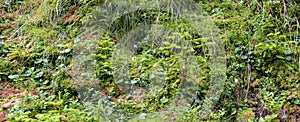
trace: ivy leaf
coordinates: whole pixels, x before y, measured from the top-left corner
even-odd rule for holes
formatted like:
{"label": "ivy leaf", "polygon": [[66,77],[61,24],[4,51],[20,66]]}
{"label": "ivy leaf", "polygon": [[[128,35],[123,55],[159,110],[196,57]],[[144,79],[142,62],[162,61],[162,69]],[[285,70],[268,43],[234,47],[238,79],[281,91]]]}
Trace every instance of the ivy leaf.
{"label": "ivy leaf", "polygon": [[19,77],[19,75],[9,75],[8,78],[14,80],[18,79]]}
{"label": "ivy leaf", "polygon": [[64,52],[67,53],[71,51],[71,49],[67,48],[69,49],[65,49]]}
{"label": "ivy leaf", "polygon": [[167,103],[168,101],[168,99],[164,97],[160,100],[162,103]]}
{"label": "ivy leaf", "polygon": [[296,41],[300,39],[300,34],[295,34],[294,37],[295,42]]}
{"label": "ivy leaf", "polygon": [[12,1],[13,0],[5,0],[5,4],[8,5],[10,5]]}
{"label": "ivy leaf", "polygon": [[294,104],[300,105],[300,100],[298,99],[294,101]]}
{"label": "ivy leaf", "polygon": [[284,54],[288,55],[292,53],[291,50],[286,50],[285,49]]}
{"label": "ivy leaf", "polygon": [[289,61],[292,60],[291,56],[287,56],[286,59],[287,60]]}
{"label": "ivy leaf", "polygon": [[67,53],[68,53],[72,50],[68,48],[62,51],[60,51],[60,53],[64,54]]}
{"label": "ivy leaf", "polygon": [[33,73],[32,72],[31,70],[27,70],[25,73],[25,76],[29,76]]}
{"label": "ivy leaf", "polygon": [[37,73],[35,77],[35,78],[39,78],[43,76],[43,72],[42,71],[38,73]]}
{"label": "ivy leaf", "polygon": [[141,118],[139,119],[145,119],[147,116],[147,114],[143,113],[141,113],[139,117]]}
{"label": "ivy leaf", "polygon": [[247,59],[249,57],[245,56],[241,56],[242,59]]}
{"label": "ivy leaf", "polygon": [[133,79],[132,81],[131,79],[131,84],[134,84],[138,82],[138,80],[137,79]]}

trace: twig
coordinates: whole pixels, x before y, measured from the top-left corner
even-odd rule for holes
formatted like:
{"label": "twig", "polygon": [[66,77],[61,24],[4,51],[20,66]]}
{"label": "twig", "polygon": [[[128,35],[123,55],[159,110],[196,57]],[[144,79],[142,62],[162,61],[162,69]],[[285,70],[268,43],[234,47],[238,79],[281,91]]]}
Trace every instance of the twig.
{"label": "twig", "polygon": [[21,28],[27,24],[27,22],[25,23],[21,26],[12,34],[11,35],[8,39],[9,41]]}
{"label": "twig", "polygon": [[285,0],[282,0],[283,5],[284,9],[284,15],[287,15],[287,9],[286,5]]}
{"label": "twig", "polygon": [[247,62],[247,71],[248,77],[247,78],[248,82],[246,94],[246,100],[247,98],[250,85],[251,75],[251,66],[249,62]]}
{"label": "twig", "polygon": [[236,91],[235,89],[236,95],[236,107],[235,105],[236,109],[236,115],[238,115],[239,107],[239,97],[240,93],[238,83],[238,79],[236,76],[234,79],[235,85],[235,87]]}
{"label": "twig", "polygon": [[[288,11],[286,5],[285,0],[282,0],[282,4],[283,4],[285,19],[286,17],[287,15],[288,17]],[[290,40],[292,40],[291,31],[291,25],[289,21],[290,20],[287,20],[287,24],[290,35]]]}
{"label": "twig", "polygon": [[[300,27],[298,19],[296,20],[297,24],[297,36],[299,34],[298,31],[298,30]],[[299,53],[298,61],[299,63],[298,62],[299,65],[298,70],[300,73],[300,55]],[[296,49],[298,44],[297,38],[295,38],[296,44]]]}

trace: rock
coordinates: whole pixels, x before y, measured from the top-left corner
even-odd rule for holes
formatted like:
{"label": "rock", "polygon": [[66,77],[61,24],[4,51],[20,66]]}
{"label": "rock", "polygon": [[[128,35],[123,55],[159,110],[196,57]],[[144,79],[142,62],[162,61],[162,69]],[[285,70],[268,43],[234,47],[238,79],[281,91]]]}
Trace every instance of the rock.
{"label": "rock", "polygon": [[0,112],[0,122],[3,122],[8,120],[7,115],[8,114],[4,112]]}
{"label": "rock", "polygon": [[7,103],[2,105],[2,108],[7,109],[9,108],[15,103],[22,100],[22,98],[18,98],[15,100],[13,100]]}

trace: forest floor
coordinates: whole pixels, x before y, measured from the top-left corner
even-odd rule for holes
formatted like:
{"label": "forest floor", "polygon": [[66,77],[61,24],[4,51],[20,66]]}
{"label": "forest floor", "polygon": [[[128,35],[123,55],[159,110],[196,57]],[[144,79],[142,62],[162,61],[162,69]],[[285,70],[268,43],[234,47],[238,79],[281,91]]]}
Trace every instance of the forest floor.
{"label": "forest floor", "polygon": [[7,115],[9,114],[5,111],[8,109],[14,104],[21,100],[21,98],[19,98],[23,95],[20,93],[22,93],[20,89],[19,91],[18,84],[16,83],[0,82],[0,107],[1,105],[0,112],[0,120],[1,122],[9,120],[8,119]]}

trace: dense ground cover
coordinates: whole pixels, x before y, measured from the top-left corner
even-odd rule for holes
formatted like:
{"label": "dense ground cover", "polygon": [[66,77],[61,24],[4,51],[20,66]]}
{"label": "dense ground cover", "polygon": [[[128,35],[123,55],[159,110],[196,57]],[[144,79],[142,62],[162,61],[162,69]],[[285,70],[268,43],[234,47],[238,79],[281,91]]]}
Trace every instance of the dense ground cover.
{"label": "dense ground cover", "polygon": [[[75,88],[74,77],[77,73],[72,71],[72,62],[74,42],[81,33],[81,27],[89,24],[91,18],[95,17],[94,11],[99,5],[110,3],[102,0],[93,0],[89,1],[83,0],[66,1],[60,0],[45,1],[39,0],[0,0],[0,7],[0,91],[0,120],[23,121],[101,121],[114,119],[125,120],[129,119],[113,112],[115,107],[140,116],[132,121],[148,117],[154,121],[179,119],[179,121],[199,121],[197,106],[201,105],[210,87],[211,71],[210,56],[206,47],[205,40],[191,28],[182,28],[189,25],[180,19],[176,26],[172,25],[166,13],[154,11],[139,11],[128,16],[138,19],[156,19],[158,15],[165,17],[158,21],[172,28],[181,29],[180,37],[187,38],[191,41],[194,53],[197,57],[200,78],[198,89],[197,100],[193,107],[180,116],[174,117],[175,110],[169,113],[159,113],[164,116],[146,116],[147,112],[160,111],[171,101],[178,88],[178,84],[187,77],[181,72],[180,63],[170,49],[177,47],[166,43],[161,47],[141,43],[130,63],[129,72],[133,83],[137,83],[141,86],[157,79],[148,75],[151,71],[151,66],[160,64],[166,71],[166,85],[158,92],[154,90],[156,97],[138,98],[138,93],[129,99],[120,102],[116,101],[125,97],[113,77],[113,68],[118,68],[118,62],[114,62],[113,55],[114,46],[119,43],[119,37],[127,28],[134,28],[134,24],[127,26],[117,26],[127,18],[120,18],[105,35],[86,34],[80,39],[85,40],[96,36],[97,46],[95,58],[95,68],[101,92],[93,94],[88,102],[81,98]],[[220,35],[226,51],[226,78],[224,89],[211,114],[202,120],[272,121],[281,120],[300,121],[300,76],[299,23],[300,3],[295,0],[254,1],[224,0],[206,0],[204,1],[196,1],[202,9],[206,11],[207,17],[213,20],[220,30]],[[93,100],[102,100],[97,109],[91,109]],[[117,29],[117,34],[113,33]]]}

